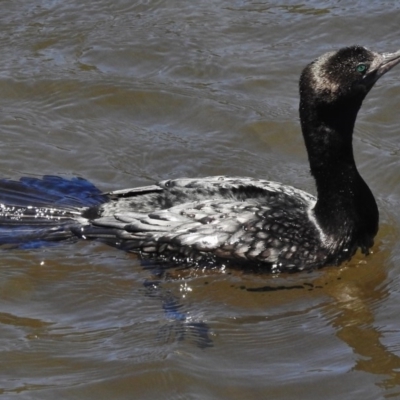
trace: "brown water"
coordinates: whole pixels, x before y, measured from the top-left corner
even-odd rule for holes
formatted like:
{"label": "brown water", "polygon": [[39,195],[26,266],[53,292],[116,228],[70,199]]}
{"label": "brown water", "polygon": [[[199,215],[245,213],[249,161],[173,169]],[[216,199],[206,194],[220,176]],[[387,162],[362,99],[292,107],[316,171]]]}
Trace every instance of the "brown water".
{"label": "brown water", "polygon": [[[152,274],[135,257],[97,243],[83,242],[33,250],[3,251],[0,272],[0,393],[5,398],[42,399],[359,399],[400,398],[400,213],[399,66],[378,83],[361,110],[353,143],[359,168],[376,196],[381,213],[381,228],[371,257],[356,256],[348,265],[307,274],[274,277],[230,272],[176,272],[156,290],[142,285]],[[400,49],[399,31],[400,9],[399,2],[289,1],[104,1],[89,2],[42,0],[21,2],[1,1],[0,78],[0,176],[11,178],[49,174],[86,177],[104,191],[147,184],[155,179],[220,174],[252,176],[281,181],[314,192],[299,128],[297,79],[303,66],[323,52],[357,42],[380,52]],[[272,291],[250,291],[246,289],[281,286],[293,289]],[[175,302],[172,314],[162,310]],[[186,315],[186,324],[176,316]]]}

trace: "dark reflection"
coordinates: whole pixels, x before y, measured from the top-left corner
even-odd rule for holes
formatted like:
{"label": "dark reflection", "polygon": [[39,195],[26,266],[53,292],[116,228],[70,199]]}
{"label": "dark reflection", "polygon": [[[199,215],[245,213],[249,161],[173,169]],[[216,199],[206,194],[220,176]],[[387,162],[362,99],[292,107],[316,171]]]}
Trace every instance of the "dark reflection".
{"label": "dark reflection", "polygon": [[325,305],[325,310],[328,315],[332,315],[332,326],[336,328],[337,335],[342,341],[349,345],[358,356],[353,369],[373,374],[388,376],[377,384],[386,389],[400,385],[400,357],[389,350],[381,341],[382,335],[374,325],[375,321],[374,306],[388,297],[389,293],[384,283],[387,279],[385,266],[389,257],[388,252],[378,250],[377,253],[366,259],[361,258],[353,260],[349,266],[337,269],[331,268],[327,271],[327,275],[318,279],[320,284],[323,288],[323,291],[335,300]]}
{"label": "dark reflection", "polygon": [[377,250],[377,252],[369,257],[357,256],[347,266],[324,268],[316,277],[310,276],[309,282],[301,282],[305,279],[304,275],[299,276],[300,285],[294,284],[292,278],[287,285],[282,285],[283,275],[279,281],[279,285],[265,286],[245,289],[252,292],[276,292],[276,296],[281,291],[293,289],[298,289],[301,297],[301,289],[315,292],[317,296],[326,295],[335,300],[324,303],[323,309],[335,330],[337,337],[347,344],[358,356],[353,369],[376,375],[386,375],[378,384],[386,390],[400,385],[400,357],[388,349],[381,341],[382,335],[374,325],[375,321],[374,307],[385,300],[389,296],[389,292],[385,285],[387,274],[384,266],[388,264],[388,251]]}
{"label": "dark reflection", "polygon": [[250,292],[268,292],[284,290],[303,289],[306,287],[302,285],[286,286],[281,285],[279,286],[266,286],[251,288],[247,288],[246,290]]}

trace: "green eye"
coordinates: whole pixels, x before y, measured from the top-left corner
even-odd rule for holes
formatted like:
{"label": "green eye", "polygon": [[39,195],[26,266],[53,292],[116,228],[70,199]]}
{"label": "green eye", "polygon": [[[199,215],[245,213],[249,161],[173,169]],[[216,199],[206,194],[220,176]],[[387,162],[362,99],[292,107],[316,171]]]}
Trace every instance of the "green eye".
{"label": "green eye", "polygon": [[364,64],[359,64],[356,68],[357,72],[362,73],[363,73],[367,70],[367,66]]}

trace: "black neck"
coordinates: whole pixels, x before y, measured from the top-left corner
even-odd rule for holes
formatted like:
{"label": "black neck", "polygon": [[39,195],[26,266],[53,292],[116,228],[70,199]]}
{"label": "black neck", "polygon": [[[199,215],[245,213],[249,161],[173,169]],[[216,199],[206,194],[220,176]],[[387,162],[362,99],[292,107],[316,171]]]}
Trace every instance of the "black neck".
{"label": "black neck", "polygon": [[308,153],[311,170],[316,182],[318,197],[314,212],[317,220],[325,233],[336,240],[343,241],[350,245],[359,246],[365,251],[373,244],[372,240],[377,231],[379,215],[375,200],[369,188],[360,175],[356,167],[353,154],[352,137],[355,120],[362,101],[343,102],[337,101],[333,103],[321,102],[303,96],[300,106],[300,115],[303,134]]}

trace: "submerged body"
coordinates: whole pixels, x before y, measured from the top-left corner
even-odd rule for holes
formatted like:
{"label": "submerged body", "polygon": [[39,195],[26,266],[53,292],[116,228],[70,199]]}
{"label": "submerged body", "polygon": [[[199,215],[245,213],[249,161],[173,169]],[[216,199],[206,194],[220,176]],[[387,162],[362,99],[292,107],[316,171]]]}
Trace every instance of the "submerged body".
{"label": "submerged body", "polygon": [[124,190],[103,194],[88,182],[77,178],[70,180],[54,177],[46,177],[42,179],[24,178],[18,182],[3,180],[0,184],[0,244],[25,245],[72,238],[98,239],[120,248],[162,261],[192,264],[229,264],[260,268],[274,272],[303,270],[341,262],[350,258],[359,247],[365,254],[372,245],[378,228],[378,211],[373,195],[359,174],[355,165],[352,148],[352,135],[356,116],[364,98],[379,77],[400,62],[400,52],[380,55],[357,45],[324,55],[305,68],[300,79],[300,118],[312,174],[316,180],[317,198],[300,190],[274,182],[247,178],[216,177],[168,180],[146,187]]}

